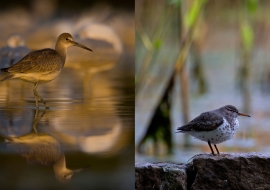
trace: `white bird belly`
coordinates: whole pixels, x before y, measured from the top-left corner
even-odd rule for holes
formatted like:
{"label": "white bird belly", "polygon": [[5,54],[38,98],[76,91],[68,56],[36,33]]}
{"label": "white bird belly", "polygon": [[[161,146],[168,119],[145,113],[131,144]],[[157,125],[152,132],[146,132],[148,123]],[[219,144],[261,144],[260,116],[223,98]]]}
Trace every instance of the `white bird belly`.
{"label": "white bird belly", "polygon": [[233,124],[235,126],[230,126],[230,125],[224,117],[223,119],[224,121],[222,125],[220,125],[217,129],[210,131],[190,131],[187,133],[194,137],[203,141],[207,141],[206,142],[210,141],[210,143],[214,144],[218,144],[223,142],[232,138],[239,126],[238,120],[235,117],[235,121],[234,119]]}

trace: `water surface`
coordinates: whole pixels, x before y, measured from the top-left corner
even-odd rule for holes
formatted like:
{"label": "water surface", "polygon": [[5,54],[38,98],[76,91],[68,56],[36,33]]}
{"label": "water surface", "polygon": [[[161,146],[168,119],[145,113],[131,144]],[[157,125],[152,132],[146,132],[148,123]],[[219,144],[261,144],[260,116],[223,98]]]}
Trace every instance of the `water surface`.
{"label": "water surface", "polygon": [[[0,83],[0,135],[1,146],[0,157],[0,180],[1,188],[8,189],[130,189],[134,188],[134,75],[132,71],[127,65],[134,65],[132,56],[123,56],[120,61],[100,72],[97,68],[95,72],[90,72],[76,63],[71,63],[79,67],[64,67],[63,71],[55,80],[48,83],[39,85],[38,91],[51,108],[46,111],[43,106],[36,110],[32,88],[33,84],[16,80]],[[66,167],[71,170],[87,166],[91,166],[75,174],[68,182],[63,183],[56,177],[56,173],[53,168],[53,163],[49,164],[34,162],[33,147],[41,146],[47,140],[37,140],[36,135],[44,135],[52,143],[50,152],[56,151],[58,142],[66,162]],[[21,142],[13,146],[9,146],[4,137],[23,137],[28,138],[27,143]],[[33,128],[33,124],[37,121],[36,126],[37,134]],[[41,159],[49,155],[44,154]],[[20,154],[24,150],[24,155]]]}

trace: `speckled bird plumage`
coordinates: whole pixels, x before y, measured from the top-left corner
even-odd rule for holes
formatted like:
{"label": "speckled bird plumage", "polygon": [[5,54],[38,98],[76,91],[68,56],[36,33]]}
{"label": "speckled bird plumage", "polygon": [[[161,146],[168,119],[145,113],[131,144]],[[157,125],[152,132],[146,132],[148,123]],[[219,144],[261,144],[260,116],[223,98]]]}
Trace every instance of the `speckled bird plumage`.
{"label": "speckled bird plumage", "polygon": [[31,133],[18,137],[3,137],[7,140],[6,144],[7,148],[17,153],[24,158],[31,164],[36,164],[49,166],[53,166],[54,173],[56,178],[61,182],[66,183],[72,178],[73,174],[79,172],[83,169],[89,167],[80,168],[75,170],[71,170],[66,167],[66,162],[64,153],[59,142],[53,137],[47,134],[41,133]]}
{"label": "speckled bird plumage", "polygon": [[57,140],[51,136],[46,134],[40,133],[38,135],[34,133],[29,133],[29,134],[18,137],[3,137],[9,142],[7,143],[6,143],[8,148],[16,152],[26,159],[29,163],[39,164],[44,165],[52,165],[57,162],[60,158],[62,154],[61,146]]}
{"label": "speckled bird plumage", "polygon": [[34,83],[39,81],[42,82],[48,82],[52,80],[57,77],[63,67],[65,62],[65,58],[62,58],[55,50],[51,49],[47,48],[49,49],[44,49],[35,51],[28,54],[23,58],[16,64],[6,69],[6,72],[11,73],[7,77],[2,79],[2,81],[13,78],[20,78],[20,79],[28,82],[32,82]]}
{"label": "speckled bird plumage", "polygon": [[92,52],[92,50],[74,41],[73,37],[68,33],[62,33],[58,38],[55,46],[55,50],[48,48],[31,52],[24,57],[17,63],[7,68],[2,68],[1,71],[9,73],[9,75],[3,78],[1,81],[12,79],[16,79],[17,78],[25,81],[30,82],[35,84],[34,89],[34,93],[36,101],[36,107],[38,107],[37,98],[38,98],[43,102],[46,107],[48,107],[45,102],[37,92],[36,89],[39,83],[48,82],[56,78],[60,73],[65,63],[67,51],[67,48],[71,46],[77,46],[87,50]]}
{"label": "speckled bird plumage", "polygon": [[[202,113],[202,114],[195,118],[187,124],[177,128],[178,132],[185,133],[187,133],[192,136],[200,140],[207,142],[212,150],[210,143],[215,145],[223,142],[232,138],[236,131],[239,127],[239,123],[237,119],[238,115],[246,116],[250,117],[251,116],[245,114],[239,113],[238,109],[235,107],[231,105],[227,105],[218,109],[207,112]],[[217,151],[219,154],[218,150]],[[212,152],[214,155],[213,151]]]}

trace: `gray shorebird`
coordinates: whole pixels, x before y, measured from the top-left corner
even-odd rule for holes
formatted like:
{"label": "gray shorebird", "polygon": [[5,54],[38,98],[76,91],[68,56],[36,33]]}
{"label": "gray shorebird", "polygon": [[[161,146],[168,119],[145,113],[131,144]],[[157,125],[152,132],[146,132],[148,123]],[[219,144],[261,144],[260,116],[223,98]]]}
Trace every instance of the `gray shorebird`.
{"label": "gray shorebird", "polygon": [[227,105],[218,109],[202,113],[202,114],[195,118],[187,124],[183,126],[177,128],[177,132],[186,133],[200,140],[207,142],[214,156],[215,154],[212,148],[211,144],[213,144],[218,154],[220,154],[216,145],[232,138],[239,126],[239,123],[237,119],[238,116],[245,116],[250,117],[249,115],[245,114],[239,112],[237,108],[231,105]]}
{"label": "gray shorebird", "polygon": [[67,52],[67,48],[71,46],[77,46],[81,48],[85,49],[89,51],[93,51],[92,50],[74,41],[73,37],[68,33],[62,33],[58,38],[55,46],[55,50],[48,48],[31,52],[24,57],[18,62],[10,67],[1,69],[2,72],[8,72],[9,74],[8,76],[4,77],[1,81],[12,79],[16,79],[17,78],[29,82],[34,83],[34,90],[33,88],[36,103],[36,107],[38,107],[38,98],[42,101],[46,108],[48,108],[47,104],[37,92],[37,87],[39,83],[49,82],[58,76],[64,66]]}

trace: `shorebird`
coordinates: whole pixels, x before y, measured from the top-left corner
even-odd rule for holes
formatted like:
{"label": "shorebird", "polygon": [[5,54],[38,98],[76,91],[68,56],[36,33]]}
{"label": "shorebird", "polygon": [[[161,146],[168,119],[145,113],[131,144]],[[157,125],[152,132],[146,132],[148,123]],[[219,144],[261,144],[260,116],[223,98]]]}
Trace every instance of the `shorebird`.
{"label": "shorebird", "polygon": [[36,164],[48,166],[53,166],[55,176],[60,182],[65,183],[69,181],[72,178],[73,174],[79,172],[84,169],[90,167],[88,166],[75,170],[71,170],[66,167],[66,163],[65,156],[58,141],[53,137],[47,134],[41,133],[31,133],[18,137],[3,137],[7,140],[6,145],[8,149],[14,151],[27,160],[30,164]]}
{"label": "shorebird", "polygon": [[24,158],[30,163],[48,166],[53,166],[54,173],[57,180],[63,183],[67,182],[72,178],[73,174],[81,171],[86,168],[89,168],[89,166],[86,166],[79,169],[73,170],[67,168],[66,163],[65,156],[60,144],[55,138],[47,134],[43,133],[38,133],[36,126],[37,124],[47,111],[45,109],[39,117],[38,109],[36,109],[35,117],[32,128],[36,132],[31,132],[27,134],[21,136],[15,137],[5,136],[0,134],[6,141],[5,143],[7,148],[15,152]]}
{"label": "shorebird", "polygon": [[31,52],[24,57],[18,62],[10,67],[1,69],[2,72],[8,72],[9,74],[8,76],[4,77],[1,81],[12,79],[16,79],[17,78],[29,82],[34,83],[34,87],[33,90],[35,98],[36,103],[36,107],[38,107],[38,98],[42,101],[46,108],[50,108],[43,99],[38,93],[36,89],[39,83],[42,83],[51,81],[59,75],[65,63],[67,51],[67,48],[71,46],[77,46],[81,48],[85,49],[89,51],[93,51],[92,50],[74,41],[73,37],[68,33],[62,33],[58,38],[55,46],[55,50],[48,48]]}
{"label": "shorebird", "polygon": [[213,155],[215,155],[211,145],[213,143],[218,155],[220,154],[216,145],[232,138],[239,126],[239,123],[237,119],[238,116],[242,116],[251,117],[246,114],[240,113],[236,107],[231,105],[227,105],[218,109],[202,113],[202,114],[195,118],[187,124],[183,126],[177,128],[177,132],[186,133],[200,140],[207,142],[210,148]]}

